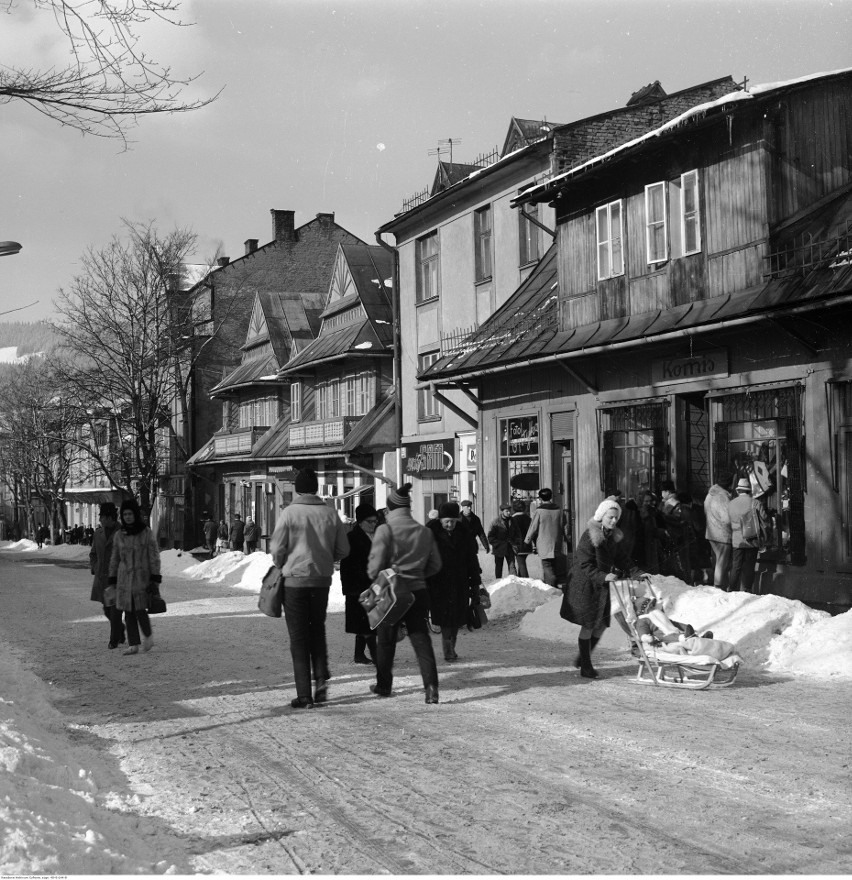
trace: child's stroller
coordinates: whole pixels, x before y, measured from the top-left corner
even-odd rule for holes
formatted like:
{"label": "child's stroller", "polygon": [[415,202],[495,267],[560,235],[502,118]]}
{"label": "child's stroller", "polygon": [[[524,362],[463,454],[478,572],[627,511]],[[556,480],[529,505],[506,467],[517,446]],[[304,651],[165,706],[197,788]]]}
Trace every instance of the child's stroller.
{"label": "child's stroller", "polygon": [[613,615],[631,639],[631,651],[639,661],[636,683],[697,690],[713,687],[728,687],[736,679],[741,659],[735,652],[734,646],[722,641],[690,634],[691,627],[686,628],[683,636],[677,641],[668,644],[658,641],[644,642],[637,629],[641,617],[651,611],[658,600],[647,581],[629,580],[615,580],[611,585],[620,610]]}

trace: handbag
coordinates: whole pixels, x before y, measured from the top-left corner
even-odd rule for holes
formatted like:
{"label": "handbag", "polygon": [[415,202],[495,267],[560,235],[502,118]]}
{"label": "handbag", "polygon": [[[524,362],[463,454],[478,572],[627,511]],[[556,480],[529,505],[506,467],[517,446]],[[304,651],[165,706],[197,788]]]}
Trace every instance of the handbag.
{"label": "handbag", "polygon": [[273,564],[265,574],[262,580],[258,603],[259,610],[268,616],[275,618],[281,618],[283,604],[282,593],[283,580],[281,570]]}
{"label": "handbag", "polygon": [[480,629],[488,620],[487,613],[481,604],[469,606],[467,614],[467,627],[469,631]]}
{"label": "handbag", "polygon": [[165,601],[160,594],[158,585],[150,585],[147,590],[148,596],[148,603],[147,614],[158,614],[167,612],[167,606]]}
{"label": "handbag", "polygon": [[393,625],[399,622],[415,601],[412,592],[405,590],[399,590],[397,582],[398,576],[394,569],[389,568],[380,571],[375,582],[359,596],[359,602],[367,613],[371,629],[375,629],[382,623]]}

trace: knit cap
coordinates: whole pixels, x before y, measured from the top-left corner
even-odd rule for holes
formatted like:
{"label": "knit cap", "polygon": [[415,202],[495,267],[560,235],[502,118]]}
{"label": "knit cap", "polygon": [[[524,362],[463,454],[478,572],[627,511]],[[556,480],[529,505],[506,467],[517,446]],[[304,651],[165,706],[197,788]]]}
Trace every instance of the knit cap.
{"label": "knit cap", "polygon": [[295,479],[294,486],[296,493],[301,494],[316,494],[318,489],[318,479],[315,471],[310,468],[305,468],[298,471]]}
{"label": "knit cap", "polygon": [[609,509],[614,509],[619,517],[620,517],[622,511],[620,506],[613,498],[606,498],[599,505],[594,515],[593,519],[599,522],[602,522],[604,516]]}
{"label": "knit cap", "polygon": [[412,487],[412,483],[405,483],[402,487],[392,489],[388,496],[388,500],[387,505],[389,509],[407,507],[411,507],[410,491]]}

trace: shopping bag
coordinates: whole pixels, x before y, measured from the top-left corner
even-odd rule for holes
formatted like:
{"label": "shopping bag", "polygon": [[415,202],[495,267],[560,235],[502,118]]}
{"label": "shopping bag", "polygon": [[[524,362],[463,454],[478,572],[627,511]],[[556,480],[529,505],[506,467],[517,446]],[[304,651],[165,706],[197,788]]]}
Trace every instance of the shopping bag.
{"label": "shopping bag", "polygon": [[399,587],[397,573],[391,568],[380,571],[375,582],[359,596],[359,602],[367,613],[371,629],[375,629],[382,623],[393,625],[399,622],[415,601],[412,593]]}
{"label": "shopping bag", "polygon": [[265,615],[276,618],[281,618],[283,601],[282,590],[283,581],[281,571],[277,566],[272,565],[263,577],[259,596],[258,607]]}
{"label": "shopping bag", "polygon": [[148,587],[148,603],[147,614],[158,614],[167,612],[167,606],[165,601],[160,594],[159,585],[153,584]]}

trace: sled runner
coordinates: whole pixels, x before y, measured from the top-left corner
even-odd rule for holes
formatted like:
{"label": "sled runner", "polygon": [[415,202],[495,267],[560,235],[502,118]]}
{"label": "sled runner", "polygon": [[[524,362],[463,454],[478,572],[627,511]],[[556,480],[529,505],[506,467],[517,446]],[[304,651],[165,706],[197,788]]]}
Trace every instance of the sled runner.
{"label": "sled runner", "polygon": [[634,682],[658,686],[697,690],[730,686],[735,681],[741,660],[730,643],[719,640],[692,635],[672,644],[650,645],[642,641],[636,627],[639,616],[648,608],[650,588],[643,581],[615,580],[611,585],[622,611],[614,616],[631,639],[631,652],[638,660],[638,671]]}

